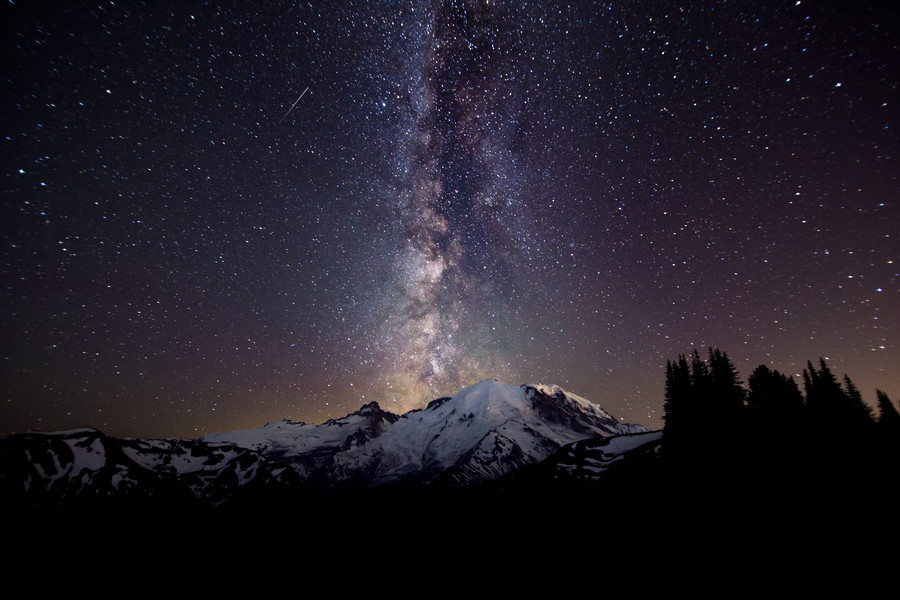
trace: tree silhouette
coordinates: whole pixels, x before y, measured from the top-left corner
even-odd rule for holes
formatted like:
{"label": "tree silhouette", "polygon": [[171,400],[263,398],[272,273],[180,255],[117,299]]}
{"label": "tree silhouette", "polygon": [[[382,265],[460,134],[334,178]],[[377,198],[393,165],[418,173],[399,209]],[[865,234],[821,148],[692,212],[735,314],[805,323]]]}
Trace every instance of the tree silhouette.
{"label": "tree silhouette", "polygon": [[676,362],[667,361],[665,390],[664,413],[664,435],[671,440],[680,436],[691,427],[691,422],[696,411],[695,401],[692,391],[691,373],[685,355],[680,355]]}
{"label": "tree silhouette", "polygon": [[886,393],[879,389],[876,391],[879,413],[878,422],[893,429],[900,429],[900,412],[896,409]]}
{"label": "tree silhouette", "polygon": [[[708,352],[708,360],[704,360],[698,350],[694,348],[689,357],[681,354],[677,361],[668,361],[666,369],[664,432],[666,453],[676,461],[702,461],[705,469],[714,468],[711,462],[718,461],[740,445],[738,441],[746,393],[739,380],[737,372],[726,353],[710,348]],[[716,456],[706,452],[710,446],[720,446],[722,456]]]}
{"label": "tree silhouette", "polygon": [[694,416],[701,417],[703,411],[707,408],[711,401],[711,382],[709,368],[706,362],[701,358],[698,350],[694,349],[691,356],[691,387],[693,396],[697,405],[697,410],[701,413]]}
{"label": "tree silhouette", "polygon": [[900,412],[898,412],[890,398],[885,393],[880,390],[876,390],[875,393],[878,397],[878,421],[882,423],[891,423],[900,424]]}
{"label": "tree silhouette", "polygon": [[825,498],[835,507],[857,502],[859,497],[874,497],[886,490],[900,459],[900,413],[883,392],[878,390],[879,419],[877,428],[871,410],[848,375],[840,383],[822,357],[815,367],[811,361],[803,372],[803,393],[794,379],[761,364],[748,377],[748,390],[742,386],[737,372],[726,353],[710,348],[705,361],[697,350],[667,363],[663,450],[669,485],[680,486],[690,477],[690,485],[704,493],[732,493],[734,498],[766,500],[773,490],[804,501]]}
{"label": "tree silhouette", "polygon": [[710,404],[707,410],[711,418],[718,420],[724,426],[734,426],[738,423],[744,408],[746,393],[739,379],[738,373],[727,354],[719,350],[710,348],[708,361],[709,367],[709,388]]}
{"label": "tree silhouette", "polygon": [[854,432],[871,424],[873,420],[871,408],[864,402],[860,393],[848,376],[844,375],[844,389],[839,383],[824,360],[820,358],[818,370],[808,361],[808,366],[803,375],[806,394],[806,404],[811,423],[817,427],[837,427]]}
{"label": "tree silhouette", "polygon": [[748,379],[749,390],[747,399],[748,407],[754,410],[773,416],[779,413],[786,413],[797,414],[803,408],[804,402],[803,395],[794,379],[783,374],[776,370],[771,370],[765,365],[761,365],[753,371]]}
{"label": "tree silhouette", "polygon": [[873,422],[874,418],[872,408],[866,404],[857,388],[853,383],[849,376],[844,374],[844,385],[846,392],[847,401],[846,405],[847,417],[861,425]]}
{"label": "tree silhouette", "polygon": [[[896,471],[896,466],[900,461],[900,414],[885,392],[879,389],[876,392],[879,414],[877,425],[878,463],[884,472]],[[893,494],[892,488],[887,492]]]}

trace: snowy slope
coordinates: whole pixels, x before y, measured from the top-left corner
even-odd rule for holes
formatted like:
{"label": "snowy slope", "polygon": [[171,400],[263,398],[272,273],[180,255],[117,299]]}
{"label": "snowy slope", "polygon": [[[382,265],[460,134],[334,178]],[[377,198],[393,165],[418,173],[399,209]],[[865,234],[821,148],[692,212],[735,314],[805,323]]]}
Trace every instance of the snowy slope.
{"label": "snowy slope", "polygon": [[292,466],[308,481],[346,487],[371,487],[395,483],[426,483],[442,476],[460,484],[498,477],[525,464],[539,462],[561,446],[582,439],[645,431],[642,426],[621,424],[593,403],[554,386],[532,385],[512,386],[488,379],[467,388],[451,397],[435,400],[426,408],[397,416],[382,410],[374,402],[342,419],[330,421],[319,426],[283,421],[252,430],[209,435],[202,439],[209,442],[224,442],[255,450]]}
{"label": "snowy slope", "polygon": [[92,429],[16,435],[0,440],[0,498],[24,505],[78,505],[108,498],[132,500],[160,499],[180,506],[185,503],[222,504],[240,494],[242,498],[272,498],[286,490],[306,494],[318,490],[417,487],[427,484],[461,487],[500,478],[527,465],[539,463],[565,445],[585,440],[602,440],[647,431],[642,426],[622,424],[594,404],[555,386],[531,385],[512,386],[491,380],[477,383],[450,397],[435,399],[425,408],[397,416],[372,403],[349,415],[317,425],[282,420],[256,429],[213,434],[197,440],[159,439],[116,439]]}
{"label": "snowy slope", "polygon": [[617,437],[601,441],[583,440],[575,443],[566,448],[553,463],[554,468],[570,477],[585,480],[597,480],[614,465],[623,461],[628,454],[640,450],[655,453],[659,451],[662,438],[662,431],[654,431]]}
{"label": "snowy slope", "polygon": [[194,440],[158,439],[150,440],[110,438],[93,428],[49,433],[18,434],[0,441],[0,493],[6,501],[49,506],[80,504],[101,498],[157,498],[175,502],[196,501],[217,505],[231,497],[238,488],[248,485],[289,485],[300,480],[292,470],[245,448],[228,444],[212,444]]}

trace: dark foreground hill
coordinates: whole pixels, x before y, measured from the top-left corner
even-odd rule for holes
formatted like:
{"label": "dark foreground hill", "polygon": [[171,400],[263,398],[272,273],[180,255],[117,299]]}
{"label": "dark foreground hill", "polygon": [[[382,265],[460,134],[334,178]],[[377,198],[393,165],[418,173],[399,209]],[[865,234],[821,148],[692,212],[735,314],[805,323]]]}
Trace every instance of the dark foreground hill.
{"label": "dark foreground hill", "polygon": [[778,430],[701,432],[674,454],[660,433],[620,423],[589,402],[551,386],[507,386],[494,381],[477,384],[452,397],[435,400],[427,408],[398,416],[371,404],[346,417],[318,425],[282,421],[254,430],[211,435],[199,440],[122,440],[89,429],[12,436],[0,441],[0,491],[5,515],[16,515],[7,525],[10,543],[32,548],[48,540],[74,547],[115,549],[138,542],[148,547],[198,545],[208,554],[217,545],[255,549],[288,541],[301,549],[340,553],[373,547],[447,547],[449,543],[495,548],[620,540],[668,545],[687,538],[728,545],[770,536],[799,546],[830,536],[858,538],[876,530],[874,513],[893,499],[891,459],[877,459],[882,449],[835,433]]}

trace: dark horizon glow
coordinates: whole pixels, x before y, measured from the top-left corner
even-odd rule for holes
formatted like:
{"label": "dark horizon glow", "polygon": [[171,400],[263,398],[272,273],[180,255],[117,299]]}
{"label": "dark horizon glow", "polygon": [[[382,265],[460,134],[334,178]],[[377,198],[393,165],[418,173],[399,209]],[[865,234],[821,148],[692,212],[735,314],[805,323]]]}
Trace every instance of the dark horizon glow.
{"label": "dark horizon glow", "polygon": [[665,362],[696,347],[715,346],[727,352],[744,378],[760,363],[798,377],[807,362],[824,357],[837,376],[849,375],[871,405],[878,387],[900,401],[900,212],[896,163],[900,8],[825,2],[577,2],[550,6],[522,2],[160,3],[92,2],[4,6],[2,263],[3,287],[0,435],[88,426],[122,437],[184,437],[257,426],[283,418],[316,423],[345,415],[374,400],[390,412],[403,413],[483,379],[554,384],[591,400],[623,421],[661,427]]}

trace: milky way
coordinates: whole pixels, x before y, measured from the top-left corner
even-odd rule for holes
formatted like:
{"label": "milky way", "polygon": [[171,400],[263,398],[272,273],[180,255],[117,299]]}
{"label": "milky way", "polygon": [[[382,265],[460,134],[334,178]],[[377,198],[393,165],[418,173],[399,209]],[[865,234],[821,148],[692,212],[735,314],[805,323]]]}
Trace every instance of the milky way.
{"label": "milky way", "polygon": [[504,57],[511,55],[510,30],[504,31],[499,13],[461,3],[438,11],[413,12],[404,29],[407,54],[402,79],[408,83],[396,97],[402,116],[397,127],[396,188],[392,191],[398,223],[404,228],[395,259],[397,277],[395,302],[384,336],[395,357],[389,372],[390,393],[400,396],[406,409],[417,405],[430,393],[450,393],[475,380],[505,375],[494,332],[498,316],[506,311],[504,273],[516,261],[524,208],[516,190],[515,158],[512,149],[517,132],[519,84]]}
{"label": "milky way", "polygon": [[824,357],[839,376],[847,372],[870,403],[877,387],[900,399],[900,186],[897,181],[900,10],[891,5],[798,1],[598,2],[287,2],[199,4],[161,0],[141,6],[123,1],[3,4],[3,59],[2,322],[0,433],[92,426],[117,436],[195,436],[288,418],[314,423],[342,416],[373,400],[399,413],[481,380],[553,383],[592,400],[619,419],[660,427],[665,361],[713,345],[729,353],[744,378],[760,363],[799,377],[807,361]]}

